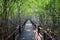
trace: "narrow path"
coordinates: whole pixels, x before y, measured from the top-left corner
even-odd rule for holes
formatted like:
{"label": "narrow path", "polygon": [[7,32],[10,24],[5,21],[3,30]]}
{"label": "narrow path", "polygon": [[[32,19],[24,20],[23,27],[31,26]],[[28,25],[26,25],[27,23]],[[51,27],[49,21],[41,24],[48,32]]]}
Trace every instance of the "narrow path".
{"label": "narrow path", "polygon": [[30,21],[28,20],[22,33],[18,35],[20,36],[17,37],[17,40],[35,40],[35,32],[33,31],[35,31],[34,27]]}

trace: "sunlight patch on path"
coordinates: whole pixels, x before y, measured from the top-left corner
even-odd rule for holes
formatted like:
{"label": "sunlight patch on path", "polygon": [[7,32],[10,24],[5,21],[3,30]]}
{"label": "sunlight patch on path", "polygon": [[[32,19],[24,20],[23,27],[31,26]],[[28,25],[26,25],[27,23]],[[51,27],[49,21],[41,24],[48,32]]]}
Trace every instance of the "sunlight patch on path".
{"label": "sunlight patch on path", "polygon": [[29,32],[32,30],[27,29],[29,30],[25,30]]}
{"label": "sunlight patch on path", "polygon": [[29,26],[33,24],[31,24],[26,24],[26,26]]}

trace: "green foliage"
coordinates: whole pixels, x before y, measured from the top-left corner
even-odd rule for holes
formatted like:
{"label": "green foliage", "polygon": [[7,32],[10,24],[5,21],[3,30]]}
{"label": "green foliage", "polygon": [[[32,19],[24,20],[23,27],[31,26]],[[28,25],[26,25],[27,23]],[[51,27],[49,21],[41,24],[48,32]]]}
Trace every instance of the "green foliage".
{"label": "green foliage", "polygon": [[0,0],[0,19],[2,17],[3,9],[3,0]]}
{"label": "green foliage", "polygon": [[[0,18],[2,18],[6,16],[8,18],[8,20],[11,20],[11,19],[29,18],[29,17],[32,17],[38,15],[40,19],[40,21],[42,25],[44,28],[47,27],[47,26],[50,23],[50,24],[53,24],[53,26],[52,27],[50,27],[52,29],[54,28],[55,31],[57,31],[58,30],[58,33],[60,29],[58,29],[59,28],[59,23],[58,22],[60,22],[60,0],[7,0],[7,3],[6,6],[8,7],[6,8],[7,10],[6,11],[7,11],[7,14],[5,14],[3,13],[4,7],[3,4],[5,3],[3,2],[4,0],[0,0]],[[46,23],[47,21],[48,23]],[[51,22],[51,23],[50,22]],[[56,30],[55,29],[56,29]]]}

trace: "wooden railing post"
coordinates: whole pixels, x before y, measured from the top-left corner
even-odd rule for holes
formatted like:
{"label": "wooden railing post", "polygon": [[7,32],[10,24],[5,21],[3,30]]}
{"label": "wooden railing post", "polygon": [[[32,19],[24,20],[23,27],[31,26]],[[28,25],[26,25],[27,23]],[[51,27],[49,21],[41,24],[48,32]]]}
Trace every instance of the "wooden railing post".
{"label": "wooden railing post", "polygon": [[21,33],[21,26],[19,26],[19,33]]}
{"label": "wooden railing post", "polygon": [[15,40],[15,33],[11,36],[13,36],[13,40]]}
{"label": "wooden railing post", "polygon": [[44,35],[44,40],[47,40],[45,32],[44,34],[43,37]]}

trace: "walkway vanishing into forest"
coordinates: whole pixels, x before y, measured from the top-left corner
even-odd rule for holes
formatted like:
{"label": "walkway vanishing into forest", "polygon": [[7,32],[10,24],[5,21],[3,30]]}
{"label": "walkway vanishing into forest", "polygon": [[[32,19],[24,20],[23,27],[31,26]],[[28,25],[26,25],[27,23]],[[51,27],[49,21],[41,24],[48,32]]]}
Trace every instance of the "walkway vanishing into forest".
{"label": "walkway vanishing into forest", "polygon": [[32,24],[29,20],[28,20],[24,27],[24,29],[21,34],[18,35],[17,40],[36,40],[35,36],[36,34],[35,30],[35,26],[33,25]]}
{"label": "walkway vanishing into forest", "polygon": [[22,26],[19,26],[19,24],[14,32],[13,30],[13,33],[4,38],[6,39],[3,40],[55,40],[55,38],[50,35],[46,30],[42,30],[44,29],[40,27],[31,20],[26,20]]}

